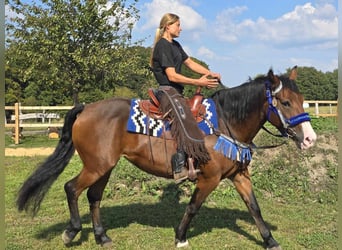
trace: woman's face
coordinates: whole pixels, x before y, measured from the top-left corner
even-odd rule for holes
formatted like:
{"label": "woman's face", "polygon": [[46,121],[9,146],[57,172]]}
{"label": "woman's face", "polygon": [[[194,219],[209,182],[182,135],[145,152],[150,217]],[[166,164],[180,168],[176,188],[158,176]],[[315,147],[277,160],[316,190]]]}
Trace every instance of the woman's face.
{"label": "woman's face", "polygon": [[173,38],[179,37],[181,30],[182,30],[180,25],[180,21],[179,20],[177,21],[176,22],[172,24],[167,26],[167,31],[171,36]]}

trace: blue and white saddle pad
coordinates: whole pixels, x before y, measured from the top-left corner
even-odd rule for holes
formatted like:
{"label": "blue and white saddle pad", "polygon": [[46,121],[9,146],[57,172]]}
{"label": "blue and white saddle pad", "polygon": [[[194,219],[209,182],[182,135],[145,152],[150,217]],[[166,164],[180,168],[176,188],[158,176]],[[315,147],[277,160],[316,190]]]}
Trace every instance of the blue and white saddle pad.
{"label": "blue and white saddle pad", "polygon": [[[166,130],[170,130],[170,126],[169,122],[149,117],[144,113],[142,111],[139,106],[140,99],[131,99],[131,105],[129,117],[127,124],[127,131],[142,134],[159,137],[163,134],[163,127]],[[205,119],[198,123],[199,128],[207,135],[213,134],[214,130],[218,128],[217,114],[215,104],[212,99],[204,99],[202,103],[206,109]]]}

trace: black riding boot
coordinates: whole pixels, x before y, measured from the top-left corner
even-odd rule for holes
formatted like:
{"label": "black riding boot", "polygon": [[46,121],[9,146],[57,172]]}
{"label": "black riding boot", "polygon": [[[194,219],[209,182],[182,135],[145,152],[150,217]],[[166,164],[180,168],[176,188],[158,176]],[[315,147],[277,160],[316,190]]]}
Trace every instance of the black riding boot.
{"label": "black riding boot", "polygon": [[185,165],[185,161],[186,159],[184,151],[180,150],[176,150],[178,151],[173,155],[171,159],[172,167],[174,173],[180,173]]}

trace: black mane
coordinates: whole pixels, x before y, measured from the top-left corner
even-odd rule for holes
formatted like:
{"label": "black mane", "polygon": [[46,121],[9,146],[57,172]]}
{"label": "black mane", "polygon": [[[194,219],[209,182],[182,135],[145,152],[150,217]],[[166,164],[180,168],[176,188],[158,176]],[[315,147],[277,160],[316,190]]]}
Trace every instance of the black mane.
{"label": "black mane", "polygon": [[266,77],[260,77],[252,81],[251,79],[247,82],[239,86],[227,89],[223,89],[216,92],[212,95],[213,100],[215,101],[218,107],[219,116],[224,118],[224,120],[228,120],[243,121],[251,112],[255,112],[257,107],[258,103],[263,103],[264,93],[264,84],[267,79]]}
{"label": "black mane", "polygon": [[[219,116],[228,121],[243,122],[247,118],[249,114],[256,112],[261,112],[261,110],[265,101],[265,83],[271,80],[266,76],[260,76],[254,79],[252,79],[236,87],[225,89],[220,90],[214,93],[212,96],[218,107]],[[294,81],[290,80],[287,75],[282,75],[278,77],[282,82],[284,88],[288,88],[294,92],[299,93],[298,88]]]}

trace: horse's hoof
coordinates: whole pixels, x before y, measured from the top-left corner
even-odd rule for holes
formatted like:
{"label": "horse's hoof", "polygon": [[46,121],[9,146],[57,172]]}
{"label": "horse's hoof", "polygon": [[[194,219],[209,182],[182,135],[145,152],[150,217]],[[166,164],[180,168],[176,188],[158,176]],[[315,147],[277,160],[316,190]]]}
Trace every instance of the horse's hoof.
{"label": "horse's hoof", "polygon": [[104,233],[100,235],[95,235],[95,239],[96,243],[102,246],[103,247],[110,247],[112,246],[112,242],[111,238],[110,238]]}
{"label": "horse's hoof", "polygon": [[66,245],[72,242],[73,240],[80,230],[70,230],[66,229],[63,233],[62,235],[62,239],[65,245]]}
{"label": "horse's hoof", "polygon": [[62,235],[62,239],[64,244],[66,245],[70,243],[71,243],[71,242],[73,239],[69,237],[68,232],[67,234],[67,230],[65,230]]}
{"label": "horse's hoof", "polygon": [[186,242],[178,242],[180,241],[176,242],[176,248],[188,247],[189,245],[188,240],[184,241]]}

